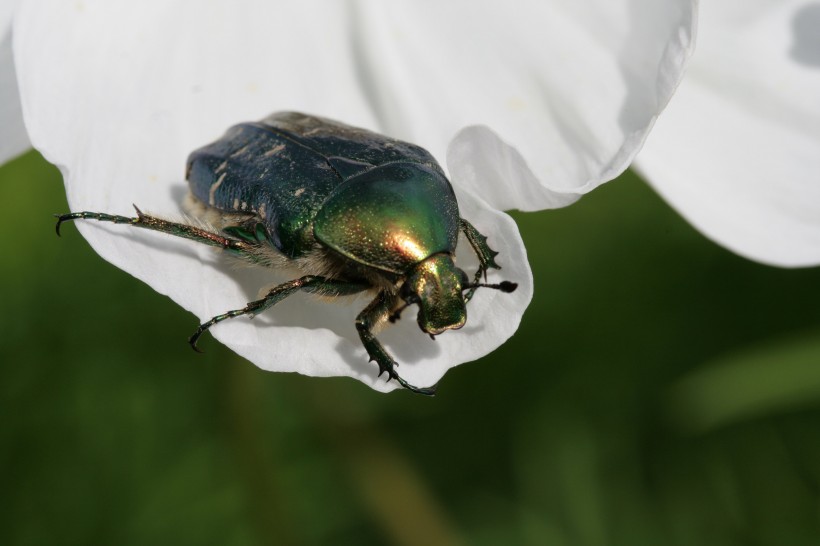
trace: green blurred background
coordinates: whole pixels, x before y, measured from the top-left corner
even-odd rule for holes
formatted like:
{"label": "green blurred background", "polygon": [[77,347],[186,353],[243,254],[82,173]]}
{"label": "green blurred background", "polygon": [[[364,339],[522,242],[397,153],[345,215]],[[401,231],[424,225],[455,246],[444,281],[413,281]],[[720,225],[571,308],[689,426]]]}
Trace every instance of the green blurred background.
{"label": "green blurred background", "polygon": [[564,210],[515,215],[530,254],[537,292],[517,334],[495,354],[447,373],[434,400],[399,391],[385,396],[351,379],[318,379],[263,372],[214,342],[203,357],[192,352],[185,341],[196,318],[98,257],[74,229],[57,239],[51,214],[68,210],[59,173],[34,152],[0,168],[0,216],[3,226],[0,411],[0,544],[235,545],[275,544],[778,545],[820,544],[820,269],[781,270],[745,261],[703,238],[630,172]]}

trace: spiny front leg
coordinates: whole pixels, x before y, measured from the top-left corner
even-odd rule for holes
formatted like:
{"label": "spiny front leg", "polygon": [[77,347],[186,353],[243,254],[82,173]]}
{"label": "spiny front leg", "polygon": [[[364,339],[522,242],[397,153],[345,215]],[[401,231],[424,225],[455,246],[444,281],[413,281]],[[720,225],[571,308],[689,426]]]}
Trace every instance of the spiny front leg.
{"label": "spiny front leg", "polygon": [[[460,227],[474,251],[479,260],[479,268],[474,277],[473,284],[479,283],[483,276],[486,283],[486,271],[490,268],[501,269],[494,259],[499,253],[491,249],[487,244],[487,237],[482,234],[471,224],[466,219],[460,218]],[[469,302],[477,288],[471,288],[464,296],[465,302]]]}
{"label": "spiny front leg", "polygon": [[372,328],[380,322],[390,316],[390,312],[395,306],[398,296],[388,294],[382,290],[377,296],[356,318],[356,326],[361,340],[371,360],[375,360],[379,367],[379,376],[386,372],[389,380],[394,379],[405,388],[413,392],[430,396],[435,395],[436,387],[420,388],[412,385],[399,376],[395,369],[398,365],[372,333]]}
{"label": "spiny front leg", "polygon": [[218,323],[228,319],[244,315],[253,316],[269,308],[298,291],[302,290],[327,296],[338,296],[351,295],[369,289],[370,285],[332,280],[320,276],[308,275],[278,285],[270,290],[264,298],[250,302],[244,308],[230,311],[216,316],[199,326],[195,333],[188,340],[193,349],[200,352],[196,345],[197,341],[206,330]]}

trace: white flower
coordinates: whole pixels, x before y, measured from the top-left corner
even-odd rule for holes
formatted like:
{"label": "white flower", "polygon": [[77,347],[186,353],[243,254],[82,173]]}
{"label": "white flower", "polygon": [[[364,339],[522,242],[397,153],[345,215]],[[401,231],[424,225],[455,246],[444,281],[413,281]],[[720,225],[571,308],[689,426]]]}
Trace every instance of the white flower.
{"label": "white flower", "polygon": [[[433,385],[451,366],[488,354],[514,333],[532,294],[531,274],[517,227],[502,209],[538,210],[567,204],[626,169],[676,86],[691,47],[692,2],[680,0],[529,0],[511,4],[498,1],[306,1],[294,2],[236,1],[189,2],[165,0],[140,2],[32,0],[23,2],[14,23],[14,52],[24,119],[32,144],[63,171],[70,208],[131,215],[131,203],[154,215],[177,216],[186,188],[183,176],[186,155],[237,122],[261,118],[275,110],[298,110],[333,118],[420,144],[445,161],[460,200],[461,213],[489,237],[504,271],[492,273],[491,280],[509,279],[520,284],[513,295],[481,289],[469,306],[467,327],[429,340],[408,317],[378,335],[402,365],[398,372],[413,385]],[[357,337],[352,320],[366,303],[331,305],[296,295],[251,321],[243,318],[224,322],[211,330],[214,336],[262,368],[320,376],[349,375],[385,391],[397,386],[378,378]],[[204,320],[256,298],[258,289],[285,278],[267,271],[233,271],[221,255],[191,242],[120,226],[77,221],[77,227],[101,256],[151,285]]]}
{"label": "white flower", "polygon": [[708,236],[737,253],[761,262],[782,266],[820,265],[820,2],[808,0],[723,0],[704,3],[700,13],[697,49],[683,82],[638,158],[637,165],[654,187],[688,220]]}
{"label": "white flower", "polygon": [[0,136],[0,164],[5,161],[25,151],[30,145],[24,126],[12,54],[12,46],[11,23],[13,14],[19,2],[15,0],[0,1]]}

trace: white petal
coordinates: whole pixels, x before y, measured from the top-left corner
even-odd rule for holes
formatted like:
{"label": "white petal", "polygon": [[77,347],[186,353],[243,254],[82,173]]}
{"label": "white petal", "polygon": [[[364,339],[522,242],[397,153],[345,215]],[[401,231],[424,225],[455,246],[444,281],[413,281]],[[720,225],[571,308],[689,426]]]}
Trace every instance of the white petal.
{"label": "white petal", "polygon": [[[628,166],[677,85],[691,48],[694,22],[694,2],[666,0],[611,1],[544,0],[526,3],[527,9],[502,9],[469,17],[456,10],[435,21],[453,28],[477,28],[479,32],[459,34],[460,46],[455,53],[460,60],[441,86],[430,89],[426,108],[439,108],[437,119],[454,128],[470,125],[452,141],[447,163],[454,179],[466,184],[499,209],[537,210],[570,204],[582,194],[619,175]],[[436,49],[447,49],[445,42],[429,41],[424,59],[437,59]]]}
{"label": "white petal", "polygon": [[[353,16],[339,3],[210,2],[207,10],[195,10],[190,2],[119,3],[87,0],[82,3],[35,1],[25,3],[15,25],[15,44],[25,116],[34,145],[63,171],[71,210],[87,210],[132,215],[131,202],[146,212],[167,217],[178,215],[186,186],[182,175],[189,151],[218,137],[230,124],[260,118],[274,110],[296,109],[326,115],[351,123],[378,128],[376,111],[354,53],[364,30],[344,23]],[[461,192],[462,214],[490,237],[490,243],[499,251],[505,277],[521,284],[513,295],[480,289],[468,308],[469,322],[463,330],[443,334],[433,341],[421,334],[409,309],[401,323],[379,335],[402,365],[399,372],[407,381],[423,387],[436,382],[450,366],[485,355],[513,334],[532,294],[531,276],[524,249],[513,220]],[[369,363],[355,331],[354,318],[368,301],[360,299],[349,305],[330,305],[297,294],[251,321],[241,317],[213,327],[213,335],[264,369],[297,371],[312,375],[350,375],[385,391],[396,387],[376,377],[376,364]],[[168,295],[203,320],[256,299],[260,288],[287,278],[256,270],[233,270],[223,257],[195,243],[109,224],[77,222],[77,227],[101,256]]]}
{"label": "white petal", "polygon": [[0,1],[0,164],[18,155],[27,149],[30,145],[23,121],[12,50],[12,18],[19,2],[15,0]]}
{"label": "white petal", "polygon": [[753,3],[742,0],[703,3],[698,48],[683,84],[658,123],[636,164],[652,185],[694,225],[716,241],[743,256],[773,265],[796,266],[820,264],[820,40],[820,4],[803,0],[760,0]]}
{"label": "white petal", "polygon": [[[212,134],[235,120],[237,112],[247,119],[259,118],[272,109],[305,110],[380,130],[414,142],[422,142],[436,157],[443,158],[450,140],[466,126],[489,126],[461,132],[454,142],[448,163],[452,176],[497,207],[533,210],[565,204],[624,171],[677,84],[690,47],[693,22],[693,0],[550,0],[520,0],[513,8],[491,0],[375,2],[212,2],[199,11],[176,2],[104,7],[85,1],[83,19],[95,19],[100,9],[109,11],[110,26],[96,38],[140,41],[140,54],[146,49],[172,51],[171,59],[156,58],[158,71],[144,74],[145,78],[168,78],[169,84],[186,78],[193,84],[186,109],[199,114],[189,121]],[[505,168],[476,169],[489,152],[506,159]],[[157,17],[155,28],[146,28],[141,36],[129,34],[148,13]],[[126,69],[134,51],[122,51],[124,64],[113,76]],[[163,73],[163,66],[173,66],[177,74]],[[514,188],[502,193],[487,188]],[[174,37],[172,45],[162,37]],[[200,112],[208,104],[207,116]]]}

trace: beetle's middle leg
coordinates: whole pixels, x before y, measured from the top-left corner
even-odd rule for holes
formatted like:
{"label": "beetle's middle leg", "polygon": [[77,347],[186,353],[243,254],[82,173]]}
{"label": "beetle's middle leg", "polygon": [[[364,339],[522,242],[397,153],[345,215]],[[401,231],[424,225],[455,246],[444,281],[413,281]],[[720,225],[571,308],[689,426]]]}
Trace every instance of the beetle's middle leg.
{"label": "beetle's middle leg", "polygon": [[356,317],[356,326],[361,340],[371,360],[375,360],[379,367],[379,377],[387,371],[388,379],[394,379],[405,388],[413,392],[430,396],[435,394],[435,387],[421,388],[413,386],[399,376],[395,369],[398,365],[376,338],[372,331],[373,327],[389,317],[396,303],[398,296],[383,291]]}
{"label": "beetle's middle leg", "polygon": [[[460,227],[467,239],[479,260],[479,268],[476,273],[473,280],[473,284],[479,283],[483,277],[486,282],[486,272],[489,268],[502,269],[495,261],[495,257],[499,253],[490,248],[487,243],[487,237],[482,234],[471,224],[466,220],[460,217]],[[477,288],[473,287],[464,296],[465,302],[469,301]]]}
{"label": "beetle's middle leg", "polygon": [[189,339],[189,343],[195,350],[199,351],[196,345],[197,341],[206,330],[218,323],[228,319],[244,315],[253,316],[262,312],[291,295],[301,290],[325,296],[342,296],[356,294],[372,287],[368,284],[339,281],[313,275],[308,275],[278,285],[271,289],[264,298],[250,302],[242,309],[233,310],[216,316],[201,324]]}

